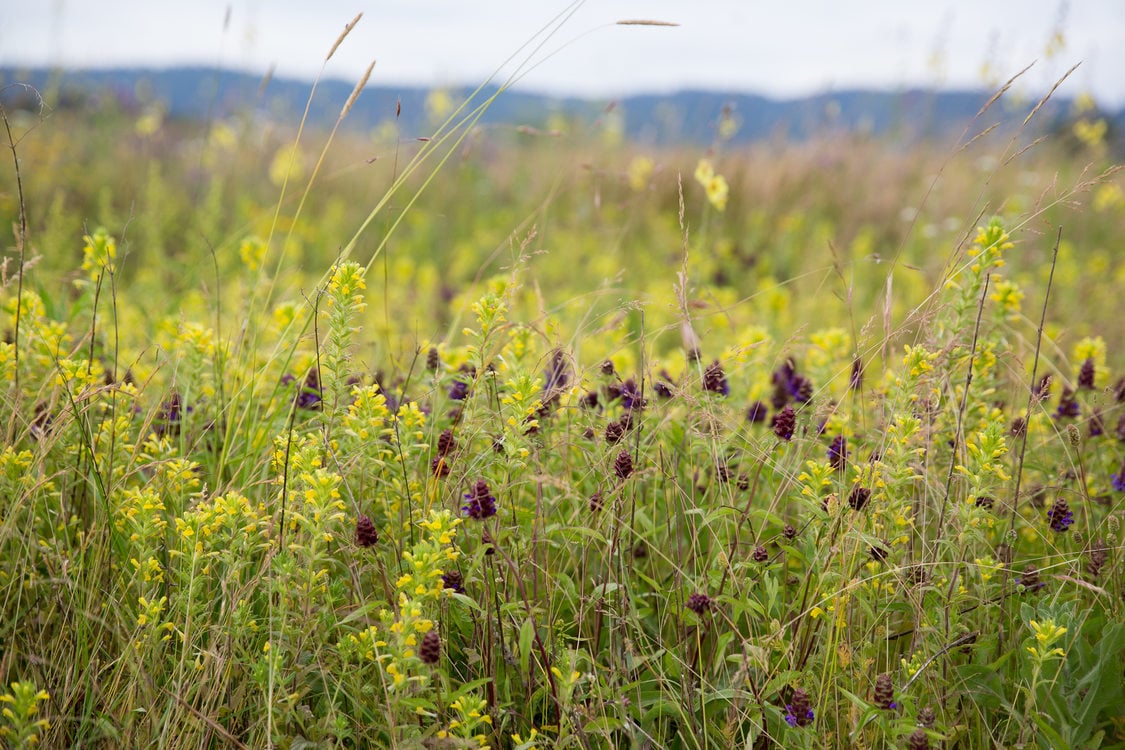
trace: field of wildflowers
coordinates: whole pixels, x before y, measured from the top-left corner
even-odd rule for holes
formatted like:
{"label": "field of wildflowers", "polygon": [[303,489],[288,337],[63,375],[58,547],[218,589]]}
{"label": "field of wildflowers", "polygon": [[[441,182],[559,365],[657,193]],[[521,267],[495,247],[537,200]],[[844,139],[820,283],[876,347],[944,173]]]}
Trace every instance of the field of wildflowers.
{"label": "field of wildflowers", "polygon": [[[1121,548],[1125,470],[1125,370],[1119,290],[1124,282],[1125,193],[1103,133],[1084,119],[1038,144],[1019,133],[902,148],[854,137],[736,149],[727,144],[738,122],[724,115],[710,150],[644,150],[602,124],[561,123],[557,133],[481,131],[455,112],[422,141],[384,128],[366,135],[293,134],[247,118],[188,124],[109,104],[81,115],[9,113],[0,209],[5,225],[0,472],[0,737],[10,747],[789,747],[1125,747],[1125,578]],[[1018,123],[1035,103],[1010,105]]]}

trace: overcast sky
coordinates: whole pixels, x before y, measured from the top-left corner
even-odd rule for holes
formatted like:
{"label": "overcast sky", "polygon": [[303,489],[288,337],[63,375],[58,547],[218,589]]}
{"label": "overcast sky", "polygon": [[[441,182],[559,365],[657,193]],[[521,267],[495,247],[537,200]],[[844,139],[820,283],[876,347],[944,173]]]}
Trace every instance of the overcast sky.
{"label": "overcast sky", "polygon": [[[667,91],[690,86],[788,97],[852,87],[988,87],[1034,62],[1021,87],[1030,96],[1045,90],[1072,64],[1083,63],[1062,92],[1072,96],[1089,91],[1103,106],[1125,106],[1125,0],[792,0],[591,0],[575,4],[555,0],[0,0],[0,64],[83,66],[207,64],[307,78],[315,75],[340,31],[361,10],[365,16],[326,66],[326,75],[355,80],[373,59],[378,60],[371,83],[438,85],[481,82],[560,13],[574,12],[533,58],[538,64],[521,82],[522,89],[607,97],[639,91]],[[676,28],[613,25],[623,19],[650,19],[679,23]],[[1063,45],[1051,44],[1054,31],[1062,31]]]}

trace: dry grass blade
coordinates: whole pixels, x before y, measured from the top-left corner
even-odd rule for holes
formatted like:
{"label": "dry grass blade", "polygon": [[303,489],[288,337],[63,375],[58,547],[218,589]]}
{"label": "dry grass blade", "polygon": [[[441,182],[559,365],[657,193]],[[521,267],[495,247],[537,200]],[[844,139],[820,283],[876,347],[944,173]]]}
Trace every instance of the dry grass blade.
{"label": "dry grass blade", "polygon": [[357,83],[342,109],[338,119],[341,120],[345,118],[351,109],[360,94],[365,87],[371,75],[376,64],[374,59],[370,64],[363,75]]}
{"label": "dry grass blade", "polygon": [[991,106],[1007,92],[1015,82],[1019,78],[1031,68],[1034,64],[1033,62],[1008,79],[981,108],[977,113],[974,119],[978,118],[991,108]]}
{"label": "dry grass blade", "polygon": [[329,61],[336,51],[346,38],[356,26],[363,16],[363,12],[359,12],[352,21],[345,25],[345,28],[335,41],[325,59],[325,62]]}
{"label": "dry grass blade", "polygon": [[1028,124],[1034,117],[1044,104],[1052,97],[1054,93],[1061,85],[1082,63],[1077,63],[1058,79],[1047,94],[1040,100],[1024,120],[1024,125]]}
{"label": "dry grass blade", "polygon": [[647,19],[626,19],[615,22],[615,25],[624,26],[644,26],[667,27],[680,27],[679,23]]}

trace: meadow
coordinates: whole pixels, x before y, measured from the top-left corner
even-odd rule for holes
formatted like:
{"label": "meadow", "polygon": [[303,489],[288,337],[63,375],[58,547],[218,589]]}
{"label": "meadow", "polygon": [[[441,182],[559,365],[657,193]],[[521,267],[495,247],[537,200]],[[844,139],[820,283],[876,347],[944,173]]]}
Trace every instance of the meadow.
{"label": "meadow", "polygon": [[476,128],[472,109],[433,98],[432,132],[400,133],[392,123],[326,134],[245,114],[201,123],[165,119],[156,105],[103,101],[90,110],[6,111],[0,202],[4,241],[0,491],[0,736],[7,747],[890,748],[1125,748],[1125,588],[1120,537],[1125,486],[1125,364],[1119,291],[1125,283],[1125,194],[1110,142],[1082,113],[1044,137],[1023,123],[1037,103],[1003,95],[1010,129],[907,144],[839,133],[801,143],[732,144],[738,113],[719,119],[711,146],[654,147],[623,141],[612,116],[539,128]]}

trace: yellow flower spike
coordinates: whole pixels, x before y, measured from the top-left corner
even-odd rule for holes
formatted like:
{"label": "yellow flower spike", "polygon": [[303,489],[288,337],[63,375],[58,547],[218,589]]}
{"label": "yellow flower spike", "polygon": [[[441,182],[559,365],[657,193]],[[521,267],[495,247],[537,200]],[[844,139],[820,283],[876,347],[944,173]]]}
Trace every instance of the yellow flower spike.
{"label": "yellow flower spike", "polygon": [[698,163],[694,173],[694,177],[696,181],[705,186],[711,179],[714,175],[714,170],[710,161],[702,158]]}
{"label": "yellow flower spike", "polygon": [[240,244],[239,251],[240,258],[249,271],[255,271],[260,268],[264,260],[267,248],[267,245],[263,239],[257,236],[251,236],[242,240]]}
{"label": "yellow flower spike", "polygon": [[655,169],[655,165],[652,159],[646,156],[638,156],[633,159],[628,168],[628,179],[630,187],[634,192],[641,192],[647,187]]}
{"label": "yellow flower spike", "polygon": [[719,175],[714,175],[711,179],[707,181],[705,188],[708,200],[717,211],[722,212],[725,210],[729,196],[729,187],[727,182],[723,176]]}
{"label": "yellow flower spike", "polygon": [[115,239],[103,227],[99,227],[92,234],[84,236],[83,258],[82,269],[91,280],[95,280],[104,270],[112,274],[115,270],[115,263],[117,252]]}

